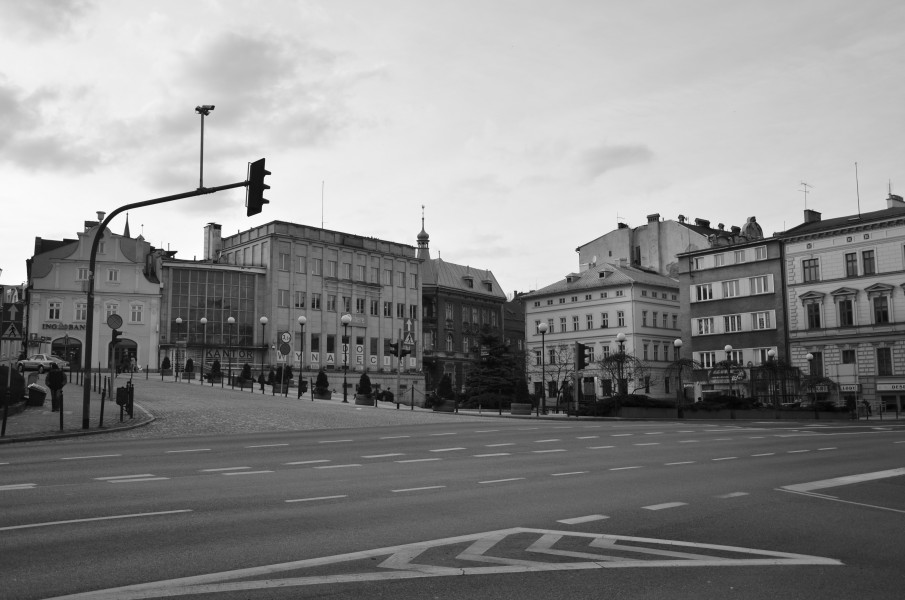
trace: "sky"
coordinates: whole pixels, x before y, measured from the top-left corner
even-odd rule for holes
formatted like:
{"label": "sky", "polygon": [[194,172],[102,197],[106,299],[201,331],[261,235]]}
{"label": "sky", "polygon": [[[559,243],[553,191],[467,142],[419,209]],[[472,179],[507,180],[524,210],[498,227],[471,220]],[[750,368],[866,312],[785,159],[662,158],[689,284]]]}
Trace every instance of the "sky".
{"label": "sky", "polygon": [[[577,247],[615,229],[620,222],[641,227],[652,213],[673,220],[679,215],[739,226],[754,215],[767,235],[801,224],[805,207],[830,218],[885,208],[888,191],[905,196],[905,3],[899,0],[326,0],[0,0],[0,283],[23,283],[36,238],[72,239],[97,212],[199,188],[201,124],[196,105],[216,105],[204,122],[203,185],[209,187],[244,181],[248,162],[266,157],[269,203],[258,216],[246,217],[243,188],[133,210],[128,216],[131,233],[186,260],[202,256],[204,225],[219,222],[225,236],[278,219],[416,246],[423,213],[432,257],[492,271],[508,294],[546,287],[578,269]],[[109,227],[121,234],[126,215],[119,215]]]}

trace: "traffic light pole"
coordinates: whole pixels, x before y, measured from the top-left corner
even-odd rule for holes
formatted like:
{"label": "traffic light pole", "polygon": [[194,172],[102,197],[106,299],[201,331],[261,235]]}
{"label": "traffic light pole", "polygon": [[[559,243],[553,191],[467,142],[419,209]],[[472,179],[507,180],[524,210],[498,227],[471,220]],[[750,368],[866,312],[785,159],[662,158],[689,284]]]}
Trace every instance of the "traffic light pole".
{"label": "traffic light pole", "polygon": [[90,255],[87,300],[86,333],[84,358],[83,403],[82,428],[89,429],[90,398],[91,384],[94,316],[95,274],[97,253],[100,241],[107,226],[112,219],[122,212],[129,210],[217,192],[249,185],[249,181],[246,181],[209,188],[201,188],[188,192],[144,201],[125,205],[116,209],[99,224],[93,240]]}

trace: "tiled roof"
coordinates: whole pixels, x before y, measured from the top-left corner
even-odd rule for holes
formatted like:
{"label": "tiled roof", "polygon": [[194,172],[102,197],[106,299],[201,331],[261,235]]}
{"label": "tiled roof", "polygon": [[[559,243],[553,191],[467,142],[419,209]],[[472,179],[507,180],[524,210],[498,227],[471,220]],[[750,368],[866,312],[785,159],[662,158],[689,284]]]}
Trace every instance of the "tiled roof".
{"label": "tiled roof", "polygon": [[809,234],[841,228],[856,226],[867,223],[905,217],[905,208],[894,207],[870,212],[828,219],[801,224],[777,235],[783,238]]}
{"label": "tiled roof", "polygon": [[[439,258],[423,261],[422,266],[422,283],[427,286],[434,285],[445,288],[459,290],[470,294],[479,295],[505,300],[506,296],[500,285],[491,271],[448,262]],[[487,290],[483,283],[490,282],[492,290]],[[470,277],[474,287],[469,287],[467,281]]]}
{"label": "tiled roof", "polygon": [[[588,289],[598,289],[610,287],[619,287],[635,283],[647,285],[678,288],[679,284],[678,280],[644,269],[607,263],[605,263],[580,273],[574,273],[555,283],[537,290],[527,293],[525,297],[542,296]],[[605,276],[601,277],[602,272]]]}

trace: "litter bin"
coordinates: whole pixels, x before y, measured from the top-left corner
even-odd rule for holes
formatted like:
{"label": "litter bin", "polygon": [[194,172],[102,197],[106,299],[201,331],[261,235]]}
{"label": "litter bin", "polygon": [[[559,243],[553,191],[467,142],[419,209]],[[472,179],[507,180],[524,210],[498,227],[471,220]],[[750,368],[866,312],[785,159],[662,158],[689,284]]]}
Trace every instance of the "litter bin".
{"label": "litter bin", "polygon": [[124,406],[127,404],[129,395],[127,387],[118,387],[116,390],[116,404],[120,406]]}
{"label": "litter bin", "polygon": [[28,386],[28,395],[27,406],[43,406],[47,395],[47,391],[39,385],[33,384]]}
{"label": "litter bin", "polygon": [[63,391],[64,390],[60,389],[55,391],[51,390],[51,405],[53,413],[60,410],[62,403],[63,395]]}

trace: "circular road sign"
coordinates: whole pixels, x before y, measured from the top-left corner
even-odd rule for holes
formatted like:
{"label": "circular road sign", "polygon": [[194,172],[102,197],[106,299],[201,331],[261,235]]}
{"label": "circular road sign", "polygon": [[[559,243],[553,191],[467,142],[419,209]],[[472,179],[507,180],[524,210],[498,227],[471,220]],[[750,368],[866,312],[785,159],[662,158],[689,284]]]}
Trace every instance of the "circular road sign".
{"label": "circular road sign", "polygon": [[282,332],[280,336],[281,342],[285,343],[289,343],[291,340],[291,334],[288,332]]}
{"label": "circular road sign", "polygon": [[121,327],[123,323],[122,317],[115,313],[108,316],[106,322],[108,326],[112,329],[117,329]]}
{"label": "circular road sign", "polygon": [[280,344],[279,349],[280,353],[284,355],[289,355],[291,352],[291,347],[287,342],[286,344],[285,342]]}

